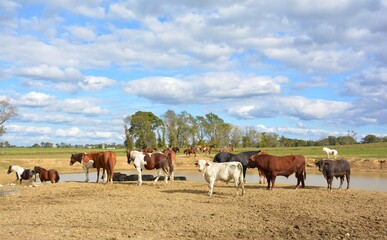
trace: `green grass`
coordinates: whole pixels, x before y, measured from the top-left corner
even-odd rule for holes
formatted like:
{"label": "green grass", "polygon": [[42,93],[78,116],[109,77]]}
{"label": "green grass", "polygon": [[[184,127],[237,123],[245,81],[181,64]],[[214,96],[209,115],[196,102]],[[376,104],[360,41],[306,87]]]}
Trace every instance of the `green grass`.
{"label": "green grass", "polygon": [[[106,151],[109,149],[97,149],[75,148],[4,148],[1,155],[1,148],[0,151],[0,159],[5,159],[9,160],[26,158],[31,159],[69,159],[71,154],[74,153],[98,151]],[[349,158],[347,157],[363,159],[382,159],[387,158],[387,142],[380,142],[382,143],[348,145],[330,146],[326,146],[335,149],[339,152],[339,157],[342,158]],[[318,158],[322,158],[326,156],[321,146],[314,146],[312,147],[293,147],[261,148],[259,150],[267,152],[273,155],[278,155],[278,156],[294,154],[300,154],[307,157]],[[125,156],[125,149],[112,149],[118,156]],[[238,148],[235,152],[239,152],[251,150],[258,150],[253,148]],[[215,155],[217,151],[213,151],[211,156]],[[182,152],[177,155],[184,155]]]}

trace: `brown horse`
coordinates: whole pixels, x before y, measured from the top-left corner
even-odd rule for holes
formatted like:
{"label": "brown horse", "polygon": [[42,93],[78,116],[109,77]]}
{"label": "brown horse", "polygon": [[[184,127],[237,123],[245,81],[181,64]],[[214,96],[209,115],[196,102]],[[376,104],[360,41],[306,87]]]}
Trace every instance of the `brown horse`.
{"label": "brown horse", "polygon": [[157,149],[153,148],[146,148],[142,149],[142,152],[145,153],[152,153],[157,151]]}
{"label": "brown horse", "polygon": [[211,154],[211,150],[215,147],[214,143],[213,145],[207,146],[198,146],[200,150],[202,153],[203,156],[205,154],[203,153],[210,154]]}
{"label": "brown horse", "polygon": [[176,164],[176,152],[173,150],[168,148],[163,150],[163,154],[167,157],[168,162],[170,162],[172,163],[170,169],[169,167],[170,179],[172,181],[174,181],[174,168]]}
{"label": "brown horse", "polygon": [[232,147],[228,148],[224,148],[218,151],[221,152],[234,152],[234,148]]}
{"label": "brown horse", "polygon": [[79,162],[81,164],[86,176],[85,182],[88,182],[89,180],[89,168],[93,168],[93,163],[91,160],[88,165],[89,166],[86,166],[82,165],[82,161],[84,153],[78,153],[74,154],[71,154],[70,163],[69,163],[71,167],[75,162]]}
{"label": "brown horse", "polygon": [[108,152],[100,152],[84,153],[83,155],[81,165],[89,167],[90,165],[91,160],[93,161],[92,166],[97,169],[97,178],[96,182],[100,181],[99,180],[99,171],[101,167],[103,169],[104,183],[108,182],[113,183],[114,167],[115,169],[116,159],[116,155],[115,153],[111,151],[106,151]]}
{"label": "brown horse", "polygon": [[[144,166],[147,170],[151,170],[156,169],[157,171],[157,176],[154,181],[154,184],[156,184],[161,174],[161,171],[163,171],[165,176],[164,180],[166,184],[169,176],[170,177],[168,170],[168,168],[173,169],[171,158],[169,161],[167,158],[163,153],[157,153],[145,154],[141,152],[142,153],[133,154],[134,156],[133,162],[136,169],[138,173],[138,184],[136,185],[142,185],[142,169]],[[128,163],[130,163],[131,159],[131,154],[127,154],[128,159]]]}
{"label": "brown horse", "polygon": [[189,156],[189,158],[191,154],[194,154],[194,157],[196,157],[196,149],[188,148],[190,149],[185,149],[184,152],[186,155],[187,156]]}
{"label": "brown horse", "polygon": [[52,183],[56,183],[59,181],[60,177],[58,171],[54,170],[56,169],[52,169],[46,170],[46,169],[39,166],[35,166],[34,169],[34,171],[38,174],[39,174],[40,181],[43,182],[49,181]]}

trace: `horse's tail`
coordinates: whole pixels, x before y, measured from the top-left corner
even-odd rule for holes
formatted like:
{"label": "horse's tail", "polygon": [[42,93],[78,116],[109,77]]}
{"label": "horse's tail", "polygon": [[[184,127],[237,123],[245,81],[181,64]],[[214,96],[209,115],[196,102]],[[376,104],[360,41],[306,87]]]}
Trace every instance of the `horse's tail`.
{"label": "horse's tail", "polygon": [[55,173],[55,181],[56,183],[59,182],[60,178],[59,174],[56,170]]}

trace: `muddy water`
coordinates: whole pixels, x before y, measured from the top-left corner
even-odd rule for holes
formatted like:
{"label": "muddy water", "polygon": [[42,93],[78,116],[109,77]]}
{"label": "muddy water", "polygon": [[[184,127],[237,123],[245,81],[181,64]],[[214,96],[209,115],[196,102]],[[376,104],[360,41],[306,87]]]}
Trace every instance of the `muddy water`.
{"label": "muddy water", "polygon": [[[350,189],[356,189],[382,191],[387,192],[387,172],[379,173],[358,173],[356,172],[351,174]],[[320,172],[307,170],[306,185],[309,186],[319,186],[326,187],[326,181]],[[187,180],[192,181],[204,181],[202,174],[196,170],[178,170],[175,172],[175,176],[185,176]],[[61,174],[61,181],[85,181],[85,173],[76,173],[74,174]],[[276,180],[276,184],[296,184],[296,179],[293,173],[289,178],[279,176]],[[258,175],[256,171],[249,169],[247,172],[246,181],[249,183],[259,183]],[[91,182],[96,182],[96,172],[90,172],[89,177]],[[122,171],[120,172],[128,175],[137,174],[133,169],[128,171]],[[156,171],[152,171],[144,170],[142,174],[147,174],[156,175]],[[334,178],[333,187],[336,188],[339,186],[339,179]],[[346,187],[346,181],[345,179],[343,186],[344,190]]]}

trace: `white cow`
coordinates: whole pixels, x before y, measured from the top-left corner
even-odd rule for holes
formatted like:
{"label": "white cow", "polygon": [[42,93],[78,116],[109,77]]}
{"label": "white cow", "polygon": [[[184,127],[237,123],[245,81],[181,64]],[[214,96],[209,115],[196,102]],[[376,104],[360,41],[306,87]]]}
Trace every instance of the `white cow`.
{"label": "white cow", "polygon": [[221,163],[209,162],[205,160],[198,160],[195,165],[199,167],[199,171],[202,172],[205,179],[208,183],[209,191],[209,196],[212,196],[214,186],[215,182],[219,180],[227,183],[231,180],[234,180],[237,191],[238,196],[239,186],[243,187],[242,188],[242,196],[244,193],[244,189],[243,168],[241,162],[227,162]]}

